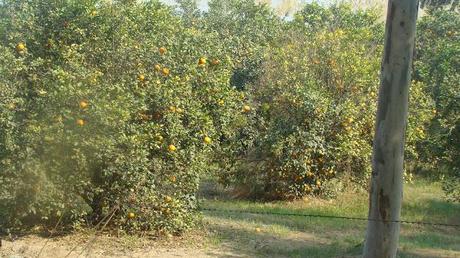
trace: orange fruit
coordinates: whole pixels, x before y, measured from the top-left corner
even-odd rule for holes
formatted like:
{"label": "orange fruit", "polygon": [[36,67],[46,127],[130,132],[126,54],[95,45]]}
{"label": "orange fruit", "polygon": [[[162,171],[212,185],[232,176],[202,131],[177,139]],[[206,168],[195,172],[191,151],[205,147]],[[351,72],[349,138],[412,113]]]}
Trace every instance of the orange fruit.
{"label": "orange fruit", "polygon": [[212,143],[212,139],[210,137],[206,136],[206,138],[205,136],[203,140],[204,142],[204,143],[208,144]]}
{"label": "orange fruit", "polygon": [[175,106],[169,106],[169,110],[172,112],[176,112],[177,110]]}
{"label": "orange fruit", "polygon": [[219,65],[220,64],[220,60],[216,59],[213,59],[211,63],[213,64],[211,65]]}
{"label": "orange fruit", "polygon": [[83,119],[77,119],[76,123],[78,124],[76,125],[83,126],[84,126],[85,122]]}
{"label": "orange fruit", "polygon": [[168,68],[164,68],[162,69],[162,73],[164,76],[168,76],[170,74],[170,70]]}
{"label": "orange fruit", "polygon": [[160,54],[163,55],[165,54],[167,50],[166,49],[165,47],[160,47],[159,50]]}
{"label": "orange fruit", "polygon": [[24,43],[20,42],[22,43],[18,43],[16,46],[16,51],[19,52],[23,52],[25,49],[26,48]]}
{"label": "orange fruit", "polygon": [[176,176],[172,175],[174,176],[170,176],[169,179],[171,182],[176,182]]}
{"label": "orange fruit", "polygon": [[207,62],[205,58],[203,57],[201,57],[198,61],[198,65],[200,66],[204,66],[206,63]]}
{"label": "orange fruit", "polygon": [[243,107],[243,111],[246,113],[251,111],[251,107],[248,105],[244,105]]}
{"label": "orange fruit", "polygon": [[156,71],[160,71],[161,70],[161,66],[159,64],[155,64],[154,67],[154,68]]}
{"label": "orange fruit", "polygon": [[130,219],[134,219],[135,217],[135,213],[131,212],[128,213],[128,218]]}
{"label": "orange fruit", "polygon": [[223,106],[225,102],[224,103],[224,99],[223,101],[222,99],[218,101],[218,104],[222,106]]}
{"label": "orange fruit", "polygon": [[177,150],[177,148],[172,144],[171,143],[168,147],[168,150],[171,152],[173,152]]}
{"label": "orange fruit", "polygon": [[141,82],[145,81],[145,76],[143,74],[139,74],[138,76],[138,80]]}
{"label": "orange fruit", "polygon": [[88,102],[83,100],[79,102],[79,105],[81,109],[83,109],[87,108],[89,104],[88,103]]}

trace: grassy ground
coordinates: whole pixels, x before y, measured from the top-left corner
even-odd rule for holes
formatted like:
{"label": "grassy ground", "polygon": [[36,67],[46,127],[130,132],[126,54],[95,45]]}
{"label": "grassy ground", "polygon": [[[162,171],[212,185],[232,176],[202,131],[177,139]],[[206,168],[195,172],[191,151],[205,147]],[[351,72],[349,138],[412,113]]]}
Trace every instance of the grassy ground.
{"label": "grassy ground", "polygon": [[[366,228],[366,221],[303,217],[206,211],[204,216],[206,225],[212,233],[210,239],[216,244],[232,249],[243,257],[249,256],[272,257],[352,257],[359,256],[361,252]],[[225,200],[204,200],[203,207],[222,210],[227,209],[282,213],[300,213],[360,217],[367,217],[368,202],[366,193],[348,193],[335,200],[329,201],[314,199],[293,202],[259,203],[245,201]],[[401,233],[399,257],[460,257],[460,228],[453,228],[434,226],[403,224]],[[406,185],[405,189],[402,214],[402,220],[460,224],[460,205],[446,202],[442,198],[443,194],[439,184],[430,184],[420,181],[416,184]]]}
{"label": "grassy ground", "polygon": [[[20,237],[14,241],[5,240],[0,248],[0,257],[38,257],[81,257],[198,257],[354,257],[360,257],[366,226],[366,221],[323,218],[235,213],[225,212],[225,210],[246,210],[263,212],[294,213],[362,217],[367,217],[367,193],[348,193],[341,195],[338,199],[329,201],[314,198],[290,202],[259,203],[255,202],[232,200],[225,197],[219,189],[213,193],[208,191],[202,198],[202,206],[223,211],[205,211],[203,215],[203,227],[184,236],[171,239],[152,239],[147,237],[127,236],[117,237],[109,232],[95,236],[91,230],[69,233],[51,238],[38,234],[32,234]],[[460,257],[460,228],[453,228],[434,226],[403,224],[401,233],[399,257]],[[406,185],[405,189],[402,218],[405,220],[460,224],[460,205],[443,201],[443,193],[440,185],[419,181],[415,184]]]}

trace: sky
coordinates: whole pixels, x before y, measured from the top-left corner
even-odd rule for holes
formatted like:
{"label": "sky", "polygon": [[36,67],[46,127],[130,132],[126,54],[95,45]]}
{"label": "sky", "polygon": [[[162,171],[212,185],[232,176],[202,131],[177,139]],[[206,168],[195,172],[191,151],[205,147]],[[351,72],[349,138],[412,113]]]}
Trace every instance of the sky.
{"label": "sky", "polygon": [[[200,9],[205,10],[207,9],[207,0],[197,0],[199,4]],[[271,0],[272,4],[274,7],[281,3],[284,0]],[[174,0],[160,0],[163,2],[169,4],[174,4]],[[306,1],[311,2],[311,0],[304,0],[301,2],[305,2]]]}

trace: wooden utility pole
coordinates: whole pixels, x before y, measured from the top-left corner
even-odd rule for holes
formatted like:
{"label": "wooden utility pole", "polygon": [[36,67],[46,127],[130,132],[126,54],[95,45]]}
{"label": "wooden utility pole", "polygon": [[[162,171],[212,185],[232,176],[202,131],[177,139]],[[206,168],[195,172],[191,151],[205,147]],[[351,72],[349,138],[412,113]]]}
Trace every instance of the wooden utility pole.
{"label": "wooden utility pole", "polygon": [[416,23],[418,8],[418,0],[389,0],[387,15],[384,52],[382,61],[379,96],[373,149],[372,166],[372,179],[370,192],[369,219],[363,255],[366,258],[380,258],[395,257],[397,250],[399,239],[400,224],[396,221],[400,221],[400,215],[403,187],[403,167],[405,134],[407,122],[408,106],[408,92],[411,79],[410,75],[415,37]]}

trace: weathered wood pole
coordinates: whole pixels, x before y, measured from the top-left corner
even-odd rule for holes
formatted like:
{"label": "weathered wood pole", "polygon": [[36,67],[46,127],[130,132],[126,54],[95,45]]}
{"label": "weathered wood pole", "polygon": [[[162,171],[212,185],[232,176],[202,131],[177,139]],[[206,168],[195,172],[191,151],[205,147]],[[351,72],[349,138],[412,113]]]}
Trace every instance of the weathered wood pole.
{"label": "weathered wood pole", "polygon": [[411,67],[415,37],[416,24],[419,2],[418,0],[389,0],[385,34],[385,44],[380,77],[380,86],[373,148],[372,167],[372,179],[370,193],[369,218],[364,247],[363,257],[372,258],[395,257],[398,248],[400,224],[392,221],[399,221],[403,189],[403,169],[405,134],[407,122],[408,108],[408,92],[411,79]]}

